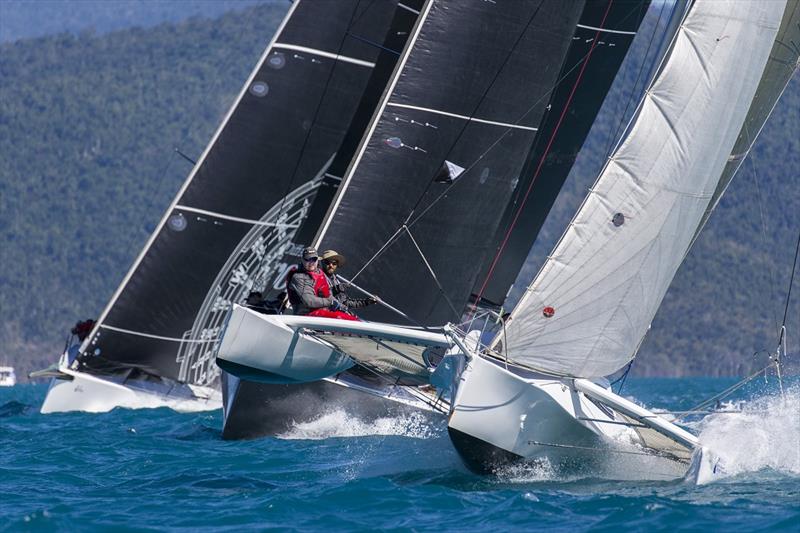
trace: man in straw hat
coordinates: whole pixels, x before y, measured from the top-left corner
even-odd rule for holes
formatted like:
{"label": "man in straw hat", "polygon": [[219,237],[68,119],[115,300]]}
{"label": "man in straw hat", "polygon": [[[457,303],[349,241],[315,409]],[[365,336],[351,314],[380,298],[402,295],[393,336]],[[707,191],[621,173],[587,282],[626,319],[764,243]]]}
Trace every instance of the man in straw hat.
{"label": "man in straw hat", "polygon": [[337,269],[345,264],[345,257],[334,250],[327,250],[322,253],[320,257],[322,268],[331,289],[332,294],[346,310],[360,309],[368,306],[377,303],[377,299],[373,297],[363,298],[351,298],[346,293],[346,285],[341,284],[336,274]]}

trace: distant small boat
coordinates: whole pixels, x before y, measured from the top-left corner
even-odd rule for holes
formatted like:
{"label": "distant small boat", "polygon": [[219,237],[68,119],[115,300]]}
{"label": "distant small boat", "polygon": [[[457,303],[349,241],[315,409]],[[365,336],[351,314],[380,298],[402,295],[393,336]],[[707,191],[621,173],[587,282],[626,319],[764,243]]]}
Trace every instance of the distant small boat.
{"label": "distant small boat", "polygon": [[9,366],[0,366],[0,386],[9,387],[13,386],[17,383],[15,371],[13,367]]}

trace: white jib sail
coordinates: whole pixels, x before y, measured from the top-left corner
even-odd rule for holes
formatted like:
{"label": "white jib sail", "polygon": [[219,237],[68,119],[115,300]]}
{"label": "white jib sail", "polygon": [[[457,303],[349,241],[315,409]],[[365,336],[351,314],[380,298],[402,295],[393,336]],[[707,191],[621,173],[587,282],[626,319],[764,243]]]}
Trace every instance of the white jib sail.
{"label": "white jib sail", "polygon": [[697,0],[676,34],[674,45],[642,103],[638,115],[626,139],[613,154],[564,235],[513,312],[505,334],[509,359],[543,370],[578,377],[605,376],[623,367],[635,354],[689,246],[728,159],[757,88],[785,8],[785,1]]}

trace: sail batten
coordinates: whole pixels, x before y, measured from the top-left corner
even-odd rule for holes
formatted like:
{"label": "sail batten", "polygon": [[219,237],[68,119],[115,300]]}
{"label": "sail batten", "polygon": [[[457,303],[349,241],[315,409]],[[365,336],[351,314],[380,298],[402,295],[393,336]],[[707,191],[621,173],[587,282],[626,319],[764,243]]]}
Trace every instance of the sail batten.
{"label": "sail batten", "polygon": [[633,357],[710,204],[759,83],[784,12],[785,2],[745,3],[696,1],[686,16],[660,72],[645,95],[638,114],[627,135],[608,162],[570,225],[513,313],[506,332],[508,358],[551,372],[580,377],[595,377],[610,374],[624,366]]}

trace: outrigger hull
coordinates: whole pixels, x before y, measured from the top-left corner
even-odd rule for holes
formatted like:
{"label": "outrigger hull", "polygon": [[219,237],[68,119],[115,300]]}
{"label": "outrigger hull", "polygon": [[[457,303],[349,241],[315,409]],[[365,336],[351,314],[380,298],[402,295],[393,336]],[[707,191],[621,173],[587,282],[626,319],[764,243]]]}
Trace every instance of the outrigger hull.
{"label": "outrigger hull", "polygon": [[[354,360],[343,352],[315,335],[311,327],[322,328],[327,332],[352,323],[334,319],[261,314],[240,306],[234,306],[225,328],[217,355],[217,365],[223,369],[223,439],[246,439],[285,434],[299,424],[309,423],[335,410],[342,410],[364,422],[386,417],[407,415],[413,412],[441,419],[447,411],[447,406],[438,401],[432,387],[429,391],[401,386],[396,380],[354,366]],[[359,323],[363,328],[375,328],[372,324]]]}

